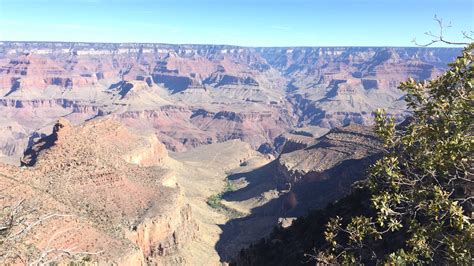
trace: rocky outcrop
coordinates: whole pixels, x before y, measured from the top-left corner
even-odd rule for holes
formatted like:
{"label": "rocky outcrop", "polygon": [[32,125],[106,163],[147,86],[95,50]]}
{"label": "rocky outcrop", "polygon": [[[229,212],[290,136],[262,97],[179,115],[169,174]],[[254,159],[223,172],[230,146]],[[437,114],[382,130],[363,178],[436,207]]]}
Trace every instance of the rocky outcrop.
{"label": "rocky outcrop", "polygon": [[302,148],[281,155],[278,160],[278,166],[279,172],[284,178],[286,182],[294,184],[310,180],[315,181],[323,180],[327,178],[324,174],[325,171],[334,167],[344,161],[358,160],[381,152],[380,142],[370,128],[357,125],[350,125],[345,127],[333,129],[327,134],[309,143],[307,139]]}
{"label": "rocky outcrop", "polygon": [[306,148],[312,143],[314,142],[314,138],[309,136],[305,136],[292,134],[283,134],[281,137],[280,135],[278,141],[283,142],[281,150],[279,153],[282,154],[289,153],[298,150]]}
{"label": "rocky outcrop", "polygon": [[205,84],[214,85],[212,86],[218,87],[228,85],[240,85],[255,86],[259,86],[259,84],[255,79],[250,76],[236,76],[225,74],[218,73],[214,73],[203,82]]}
{"label": "rocky outcrop", "polygon": [[146,140],[146,146],[138,146],[123,156],[124,160],[129,163],[136,164],[140,166],[145,167],[163,164],[168,156],[167,151],[164,145],[160,142],[158,140],[155,135],[150,135]]}
{"label": "rocky outcrop", "polygon": [[[185,202],[181,190],[172,171],[167,168],[167,151],[154,134],[135,133],[112,119],[101,119],[92,121],[76,127],[64,119],[60,119],[54,126],[53,133],[33,144],[25,153],[21,163],[27,168],[6,167],[0,168],[0,183],[10,181],[23,185],[24,189],[30,191],[33,187],[35,192],[33,198],[41,201],[50,198],[55,204],[43,206],[45,213],[56,210],[51,208],[55,206],[72,217],[82,217],[79,222],[60,219],[52,220],[48,227],[53,235],[56,228],[74,227],[82,237],[78,238],[69,235],[61,236],[61,240],[51,238],[48,245],[58,247],[66,244],[88,248],[87,252],[100,251],[100,255],[92,258],[98,262],[143,264],[151,261],[157,264],[170,264],[182,260],[179,249],[193,240],[197,227],[192,217],[191,209]],[[12,202],[25,195],[13,191],[14,186],[9,189],[9,196]],[[30,239],[48,239],[40,227]],[[43,248],[42,242],[31,242],[39,249]],[[8,180],[1,179],[6,176]]]}
{"label": "rocky outcrop", "polygon": [[367,167],[377,159],[381,153],[381,143],[373,132],[372,128],[358,125],[351,125],[340,128],[335,128],[320,138],[313,139],[312,143],[306,142],[305,147],[287,153],[281,154],[277,160],[276,166],[280,180],[286,184],[288,192],[285,205],[291,215],[300,215],[313,208],[322,207],[326,204],[342,197],[350,192],[352,183],[365,178]]}
{"label": "rocky outcrop", "polygon": [[24,155],[20,160],[21,166],[32,166],[36,163],[38,155],[44,150],[51,148],[53,145],[61,143],[67,136],[67,135],[71,134],[72,126],[70,122],[62,118],[57,121],[58,122],[54,125],[52,134],[43,138],[39,140],[27,149],[25,150]]}
{"label": "rocky outcrop", "polygon": [[4,107],[17,108],[41,109],[42,108],[53,108],[57,107],[69,109],[74,113],[87,114],[92,114],[100,116],[104,114],[104,111],[98,106],[88,103],[82,103],[77,101],[65,99],[41,99],[29,100],[9,99],[4,99],[0,99],[0,106]]}
{"label": "rocky outcrop", "polygon": [[186,263],[183,257],[179,256],[180,252],[184,246],[190,244],[190,242],[196,238],[196,233],[198,229],[196,222],[193,219],[190,205],[184,204],[182,208],[173,208],[167,216],[163,217],[162,216],[144,219],[140,224],[132,226],[132,230],[128,234],[128,238],[137,244],[149,264],[168,264],[172,265],[178,263]]}
{"label": "rocky outcrop", "polygon": [[291,131],[283,134],[276,138],[274,143],[275,151],[279,155],[303,149],[313,144],[316,139],[326,134],[329,130],[329,129],[316,126],[309,126],[302,128],[298,128]]}

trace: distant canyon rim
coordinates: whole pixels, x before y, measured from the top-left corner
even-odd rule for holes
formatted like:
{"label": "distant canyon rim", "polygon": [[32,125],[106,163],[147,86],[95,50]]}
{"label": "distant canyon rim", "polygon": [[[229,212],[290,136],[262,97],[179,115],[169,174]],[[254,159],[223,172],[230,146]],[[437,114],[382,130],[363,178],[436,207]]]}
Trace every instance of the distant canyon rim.
{"label": "distant canyon rim", "polygon": [[370,125],[373,119],[372,111],[383,107],[400,121],[407,115],[402,92],[397,89],[398,84],[409,77],[420,80],[433,78],[442,72],[461,50],[456,48],[424,48],[360,47],[316,47],[252,48],[233,46],[199,45],[137,44],[34,42],[0,42],[0,161],[17,164],[24,150],[38,138],[50,133],[53,124],[61,116],[76,124],[102,116],[110,116],[133,128],[152,130],[170,151],[183,151],[200,145],[221,142],[232,139],[240,139],[261,152],[277,154],[282,134],[304,128],[318,132],[351,123]]}

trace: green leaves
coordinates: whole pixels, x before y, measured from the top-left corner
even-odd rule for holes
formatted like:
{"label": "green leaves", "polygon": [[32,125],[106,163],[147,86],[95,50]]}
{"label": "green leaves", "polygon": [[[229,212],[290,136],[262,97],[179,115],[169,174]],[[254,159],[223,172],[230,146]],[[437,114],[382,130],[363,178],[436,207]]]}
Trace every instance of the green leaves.
{"label": "green leaves", "polygon": [[[376,214],[372,217],[355,216],[344,228],[340,225],[344,222],[339,216],[327,224],[326,239],[332,247],[328,254],[340,262],[356,263],[373,261],[393,263],[403,263],[434,262],[438,264],[453,263],[469,263],[473,252],[474,234],[472,219],[474,180],[472,168],[474,139],[474,112],[473,108],[474,58],[473,54],[474,44],[470,44],[451,65],[447,72],[434,80],[420,82],[410,79],[400,84],[400,89],[407,93],[406,101],[413,114],[410,124],[401,129],[396,129],[393,118],[387,116],[384,110],[375,110],[375,131],[383,142],[386,150],[384,156],[369,168],[367,185],[372,191],[372,205]],[[395,250],[385,242],[387,237],[401,247]]]}
{"label": "green leaves", "polygon": [[331,245],[333,252],[337,247],[337,243],[335,239],[340,230],[340,229],[342,218],[341,218],[337,216],[335,218],[331,218],[327,225],[324,235],[325,235],[325,240]]}
{"label": "green leaves", "polygon": [[376,133],[379,135],[384,142],[384,147],[389,148],[393,145],[395,130],[395,125],[394,118],[392,117],[387,117],[385,110],[381,109],[376,109],[375,113]]}

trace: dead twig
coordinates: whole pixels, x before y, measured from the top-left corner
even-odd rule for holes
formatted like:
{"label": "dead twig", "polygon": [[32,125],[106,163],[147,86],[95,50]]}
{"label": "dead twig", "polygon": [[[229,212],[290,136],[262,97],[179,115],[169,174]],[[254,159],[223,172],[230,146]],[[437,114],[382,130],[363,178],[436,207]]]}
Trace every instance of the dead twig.
{"label": "dead twig", "polygon": [[[432,45],[436,43],[443,43],[451,45],[469,45],[469,42],[456,42],[450,41],[445,39],[444,33],[444,29],[452,27],[451,23],[445,24],[442,19],[435,15],[434,19],[437,23],[439,28],[439,33],[434,35],[431,31],[425,32],[425,34],[433,39],[429,42],[424,44],[417,43],[416,38],[411,41],[417,46],[423,47],[427,47]],[[473,35],[473,31],[470,31],[470,33],[463,31],[462,34],[465,39],[474,40]]]}

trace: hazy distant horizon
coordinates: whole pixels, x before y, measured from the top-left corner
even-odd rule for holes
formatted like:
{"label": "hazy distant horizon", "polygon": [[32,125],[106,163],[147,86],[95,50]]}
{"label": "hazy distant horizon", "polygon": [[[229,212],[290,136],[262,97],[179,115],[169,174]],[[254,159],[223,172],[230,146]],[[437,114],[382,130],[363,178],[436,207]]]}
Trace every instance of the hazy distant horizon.
{"label": "hazy distant horizon", "polygon": [[430,30],[437,34],[437,26],[433,19],[435,14],[442,18],[447,22],[451,21],[453,27],[446,30],[446,39],[460,40],[461,31],[473,31],[474,1],[468,0],[333,0],[312,1],[308,0],[229,0],[225,1],[209,0],[184,0],[179,2],[167,0],[150,1],[142,0],[73,0],[69,1],[49,0],[0,0],[0,40],[11,41],[77,42],[123,43],[201,44],[229,45],[250,47],[413,47],[412,39],[417,38],[421,43],[429,40],[423,33]]}
{"label": "hazy distant horizon", "polygon": [[290,48],[288,49],[297,48],[361,48],[428,48],[458,49],[462,49],[462,46],[450,45],[442,43],[435,46],[425,46],[417,45],[413,44],[409,46],[375,46],[371,45],[363,46],[360,45],[356,46],[342,46],[338,45],[330,46],[251,46],[228,44],[199,43],[171,43],[149,42],[104,42],[82,41],[22,41],[0,40],[0,43],[66,43],[77,44],[81,43],[86,44],[99,44],[127,45],[125,44],[134,45],[132,44],[141,45],[146,45],[181,46],[185,47],[190,46],[204,46],[229,47],[249,49],[273,48],[277,49],[280,48]]}

